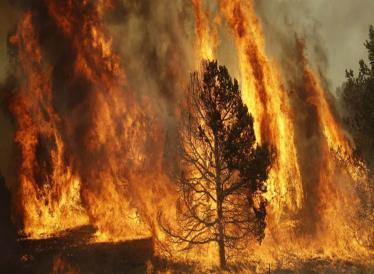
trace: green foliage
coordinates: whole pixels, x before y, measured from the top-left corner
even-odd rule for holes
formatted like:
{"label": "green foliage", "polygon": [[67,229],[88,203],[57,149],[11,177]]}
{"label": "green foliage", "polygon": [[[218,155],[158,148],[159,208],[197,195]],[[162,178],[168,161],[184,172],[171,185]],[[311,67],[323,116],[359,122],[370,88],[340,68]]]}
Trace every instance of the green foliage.
{"label": "green foliage", "polygon": [[369,33],[369,39],[364,44],[368,51],[368,57],[370,64],[366,64],[364,60],[359,60],[359,70],[357,75],[351,70],[346,70],[346,81],[343,85],[342,98],[345,115],[344,119],[352,135],[357,147],[357,155],[361,157],[367,164],[373,176],[374,170],[374,30],[373,26],[370,26]]}

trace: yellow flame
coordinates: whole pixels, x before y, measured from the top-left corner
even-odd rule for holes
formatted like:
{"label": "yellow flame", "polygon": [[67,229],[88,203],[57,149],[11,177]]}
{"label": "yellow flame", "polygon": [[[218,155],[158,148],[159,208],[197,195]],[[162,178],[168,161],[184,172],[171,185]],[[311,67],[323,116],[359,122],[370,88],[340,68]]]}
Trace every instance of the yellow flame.
{"label": "yellow flame", "polygon": [[247,105],[255,120],[255,132],[257,140],[261,143],[267,143],[275,147],[277,156],[268,183],[268,191],[267,198],[270,200],[275,213],[280,216],[284,209],[295,210],[301,208],[303,200],[303,194],[301,178],[297,158],[297,153],[294,141],[294,130],[292,118],[292,114],[286,92],[281,82],[277,69],[277,65],[266,57],[264,41],[262,31],[250,1],[245,2],[235,1],[221,1],[221,10],[227,21],[236,44],[241,75],[242,91],[243,100]]}
{"label": "yellow flame", "polygon": [[192,0],[194,10],[195,18],[195,31],[197,39],[197,45],[198,57],[199,63],[201,59],[213,60],[215,54],[216,42],[217,44],[216,35],[216,29],[210,25],[208,12],[204,10],[204,6],[201,0]]}
{"label": "yellow flame", "polygon": [[[20,147],[22,155],[22,161],[19,172],[20,193],[24,219],[24,232],[30,237],[40,237],[49,233],[63,230],[88,223],[88,218],[81,204],[80,193],[80,182],[78,177],[73,174],[70,167],[64,163],[64,145],[57,128],[60,121],[59,117],[52,107],[51,85],[49,79],[48,73],[43,70],[41,49],[38,44],[32,24],[32,13],[26,13],[19,25],[17,35],[10,40],[17,45],[19,50],[19,59],[26,78],[22,85],[20,90],[11,104],[11,109],[17,118],[18,128],[15,137],[15,141]],[[49,152],[51,168],[48,174],[46,168],[40,164],[36,169],[37,156],[36,152],[41,136],[55,145]],[[48,120],[43,114],[40,105],[44,107]],[[36,180],[36,171],[42,172],[38,180]]]}

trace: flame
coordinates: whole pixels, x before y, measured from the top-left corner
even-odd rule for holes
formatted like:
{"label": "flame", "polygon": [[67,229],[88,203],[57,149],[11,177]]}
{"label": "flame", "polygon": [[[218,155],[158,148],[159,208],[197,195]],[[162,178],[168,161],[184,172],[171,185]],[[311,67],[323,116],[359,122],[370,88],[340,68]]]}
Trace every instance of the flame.
{"label": "flame", "polygon": [[236,44],[241,77],[243,100],[247,105],[255,120],[254,127],[257,140],[261,143],[267,143],[275,147],[277,156],[276,161],[269,177],[267,198],[272,201],[273,211],[280,217],[282,212],[287,209],[294,211],[301,208],[303,200],[303,194],[301,178],[297,158],[297,153],[294,141],[294,129],[292,119],[292,113],[286,92],[280,78],[276,63],[271,61],[266,57],[264,41],[262,31],[250,1],[244,4],[240,1],[221,1],[221,10],[227,21]]}
{"label": "flame", "polygon": [[[49,73],[43,66],[41,49],[38,44],[32,22],[33,15],[29,12],[25,14],[19,25],[17,34],[11,38],[11,42],[18,47],[20,64],[26,78],[22,83],[19,91],[11,103],[10,109],[15,116],[18,124],[18,128],[14,141],[19,145],[22,156],[22,162],[19,169],[20,195],[24,218],[25,233],[30,236],[37,237],[52,231],[58,231],[88,223],[87,215],[81,205],[80,194],[80,182],[64,158],[64,144],[58,130],[61,120],[52,106],[51,84],[49,78]],[[41,150],[43,145],[48,146],[47,159],[40,159]]]}
{"label": "flame", "polygon": [[[318,229],[319,234],[315,243],[328,254],[333,254],[338,252],[341,256],[352,256],[352,253],[359,256],[368,252],[360,243],[355,235],[355,231],[358,227],[351,223],[357,222],[358,210],[361,206],[354,184],[360,184],[361,187],[366,187],[367,180],[365,171],[362,171],[361,163],[349,163],[347,157],[352,157],[352,148],[347,137],[345,136],[336,119],[332,111],[326,96],[327,92],[323,88],[316,74],[310,67],[302,49],[301,49],[304,80],[305,87],[308,93],[308,103],[312,105],[317,109],[318,121],[324,140],[322,147],[321,164],[319,168],[320,178],[318,184],[319,204],[315,206],[318,208],[321,219]],[[343,160],[347,164],[342,168],[338,164],[334,155],[338,152],[343,154]]]}
{"label": "flame", "polygon": [[215,23],[212,27],[209,23],[209,15],[207,11],[204,11],[204,6],[201,0],[192,0],[193,7],[195,16],[195,31],[197,39],[196,48],[197,46],[198,55],[197,53],[198,58],[197,59],[199,63],[201,59],[213,60],[215,54],[215,50],[217,43],[217,31],[215,27]]}
{"label": "flame", "polygon": [[[92,7],[85,1],[79,2],[68,1],[69,5],[63,6],[57,1],[50,1],[48,7],[51,15],[70,41],[77,55],[74,67],[74,74],[86,80],[92,88],[90,111],[92,114],[91,125],[83,141],[85,157],[93,157],[94,161],[87,159],[90,168],[82,178],[82,197],[91,221],[98,230],[96,240],[104,241],[111,241],[150,236],[152,228],[146,222],[151,214],[157,214],[152,210],[152,205],[144,202],[146,198],[152,201],[152,196],[163,192],[168,195],[168,183],[163,175],[161,162],[163,149],[163,140],[159,123],[156,118],[152,118],[154,111],[145,99],[138,100],[128,86],[125,79],[124,73],[121,69],[119,57],[113,51],[112,42],[102,23],[102,16],[104,9],[112,6],[102,1],[97,3]],[[153,156],[148,152],[147,143],[157,144]],[[153,184],[159,180],[165,183],[160,186]],[[153,164],[152,171],[144,169]],[[81,10],[83,15],[77,14],[76,10]],[[75,25],[78,20],[80,25]]]}
{"label": "flame", "polygon": [[[359,184],[366,190],[368,181],[362,163],[350,162],[352,155],[352,147],[337,121],[326,97],[326,93],[317,76],[310,67],[306,58],[302,53],[303,84],[308,93],[306,104],[315,106],[319,127],[322,133],[320,165],[313,167],[319,176],[313,191],[317,194],[309,193],[311,189],[305,185],[299,166],[300,160],[299,154],[304,152],[298,150],[296,143],[295,114],[290,95],[282,82],[278,65],[266,56],[264,37],[251,1],[221,0],[220,5],[221,14],[226,20],[236,45],[243,99],[255,119],[255,133],[259,142],[272,144],[276,151],[276,158],[274,166],[269,174],[267,199],[270,203],[270,212],[267,219],[268,226],[266,238],[262,247],[258,247],[256,258],[263,258],[265,262],[272,259],[280,260],[276,256],[283,256],[281,250],[274,255],[273,248],[284,250],[285,254],[295,253],[302,257],[313,256],[321,251],[326,256],[333,256],[362,258],[368,255],[368,250],[357,237],[356,232],[363,219],[357,218],[360,201],[355,187]],[[316,224],[316,233],[308,232],[312,228],[300,224],[300,218],[311,218],[303,212],[309,208],[305,205],[310,195],[315,195],[314,208],[316,215],[313,220]],[[336,160],[336,153],[340,153],[345,167],[340,167]],[[366,234],[362,239],[371,239]],[[281,260],[288,261],[285,257]]]}
{"label": "flame", "polygon": [[[45,64],[32,21],[33,14],[28,13],[20,23],[17,34],[10,41],[19,47],[19,60],[26,76],[26,81],[11,104],[11,109],[17,121],[18,126],[15,141],[21,148],[23,158],[20,167],[20,194],[24,219],[23,227],[27,235],[33,238],[38,238],[57,233],[68,228],[90,223],[97,229],[95,241],[111,241],[150,236],[153,230],[153,223],[158,210],[149,201],[155,200],[158,195],[163,195],[165,200],[154,202],[159,205],[165,204],[169,206],[167,197],[173,196],[167,177],[162,173],[162,160],[163,146],[162,129],[159,122],[146,98],[137,99],[127,86],[124,74],[120,68],[119,57],[113,52],[111,39],[105,31],[101,22],[103,10],[111,6],[100,0],[93,6],[86,1],[68,1],[63,4],[58,1],[48,1],[48,11],[76,55],[74,65],[74,76],[68,86],[73,87],[76,81],[84,81],[90,87],[87,105],[75,109],[70,113],[60,117],[53,106],[52,89],[49,71],[45,71]],[[48,158],[36,166],[39,147],[48,151]],[[90,116],[84,122],[90,125],[89,129],[82,135],[79,117],[86,116]],[[152,142],[157,145],[150,151],[149,147]],[[64,143],[63,137],[74,142]],[[37,178],[36,171],[41,174],[43,178]]]}
{"label": "flame", "polygon": [[[163,245],[168,245],[155,219],[160,210],[171,223],[176,217],[177,191],[163,163],[166,126],[162,123],[159,110],[151,97],[137,93],[136,89],[128,84],[121,59],[115,50],[114,43],[104,23],[104,12],[115,7],[115,1],[63,1],[51,0],[46,2],[48,15],[74,57],[72,63],[53,68],[44,52],[32,19],[38,15],[27,11],[18,25],[17,32],[9,40],[18,50],[18,59],[22,74],[19,89],[11,100],[10,109],[18,125],[14,142],[19,146],[21,157],[19,167],[19,198],[25,234],[33,238],[45,237],[69,228],[87,224],[93,225],[97,230],[93,241],[116,241],[153,236]],[[371,227],[360,215],[361,202],[356,189],[368,187],[364,164],[349,161],[353,156],[353,148],[341,127],[329,103],[326,90],[301,50],[302,86],[306,93],[305,106],[315,108],[317,125],[315,130],[322,136],[318,146],[320,159],[313,169],[315,175],[313,186],[307,185],[302,169],[303,152],[297,145],[298,138],[296,121],[297,109],[292,103],[293,98],[284,82],[279,65],[267,56],[263,32],[251,1],[221,0],[218,7],[218,16],[213,19],[200,0],[191,0],[195,18],[195,41],[196,65],[202,60],[218,58],[219,33],[226,31],[233,38],[237,59],[243,100],[253,115],[256,137],[259,143],[268,143],[274,148],[276,157],[267,182],[268,192],[266,197],[269,202],[266,237],[261,247],[255,246],[255,253],[248,247],[248,252],[258,260],[277,264],[288,263],[287,253],[303,258],[322,256],[344,258],[366,258],[371,255],[366,245],[374,234],[371,228],[362,234],[358,226]],[[62,93],[67,97],[79,94],[84,98],[81,103],[71,106],[66,112],[59,110],[53,96]],[[204,261],[211,264],[216,258],[215,245],[187,254],[200,260],[204,251]],[[53,86],[52,69],[70,72],[62,88]],[[313,219],[308,220],[310,197],[315,199],[312,205]],[[341,151],[343,168],[335,157]],[[314,232],[308,225],[313,222],[317,224]],[[179,70],[176,64],[172,69]],[[227,25],[221,24],[223,18]]]}

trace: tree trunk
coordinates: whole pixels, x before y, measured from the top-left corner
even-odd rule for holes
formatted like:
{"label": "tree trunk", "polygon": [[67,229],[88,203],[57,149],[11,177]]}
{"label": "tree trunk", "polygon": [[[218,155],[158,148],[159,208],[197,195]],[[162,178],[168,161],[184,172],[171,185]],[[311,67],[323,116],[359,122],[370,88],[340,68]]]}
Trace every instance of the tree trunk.
{"label": "tree trunk", "polygon": [[226,266],[226,259],[224,241],[224,230],[222,222],[222,203],[223,202],[219,201],[218,208],[218,236],[219,254],[220,264],[221,268],[225,268]]}
{"label": "tree trunk", "polygon": [[221,166],[219,154],[219,147],[217,135],[215,132],[214,137],[214,155],[215,153],[216,176],[215,180],[216,186],[217,211],[218,223],[218,241],[219,251],[220,267],[225,269],[226,265],[226,259],[224,243],[225,240],[224,235],[224,229],[222,221],[223,221],[223,213],[222,206],[224,198],[223,195],[223,188],[221,180]]}

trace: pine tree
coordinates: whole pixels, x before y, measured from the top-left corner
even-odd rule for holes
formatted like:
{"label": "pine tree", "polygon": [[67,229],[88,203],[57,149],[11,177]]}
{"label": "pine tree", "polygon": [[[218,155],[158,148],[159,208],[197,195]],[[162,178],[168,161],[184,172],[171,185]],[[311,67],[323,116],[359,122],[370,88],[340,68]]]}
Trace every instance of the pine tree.
{"label": "pine tree", "polygon": [[180,137],[180,152],[181,160],[177,179],[180,195],[178,228],[172,228],[164,224],[162,226],[175,242],[182,245],[188,249],[196,245],[207,244],[211,242],[217,242],[221,267],[226,267],[226,250],[238,248],[241,239],[252,236],[261,241],[264,236],[266,209],[266,201],[262,195],[266,190],[265,182],[267,178],[272,156],[269,148],[265,145],[261,146],[257,145],[253,127],[253,119],[242,101],[238,83],[236,79],[232,80],[225,66],[218,66],[217,61],[207,61],[203,66],[202,77],[196,72],[191,75],[191,79],[179,129]]}
{"label": "pine tree", "polygon": [[368,57],[370,64],[366,64],[364,60],[359,60],[359,71],[357,77],[352,70],[347,70],[346,75],[347,81],[343,84],[342,95],[342,99],[344,107],[345,119],[346,124],[351,132],[357,148],[357,153],[367,164],[373,176],[374,172],[374,30],[373,26],[370,26],[369,33],[369,40],[366,41],[365,46],[368,51]]}

